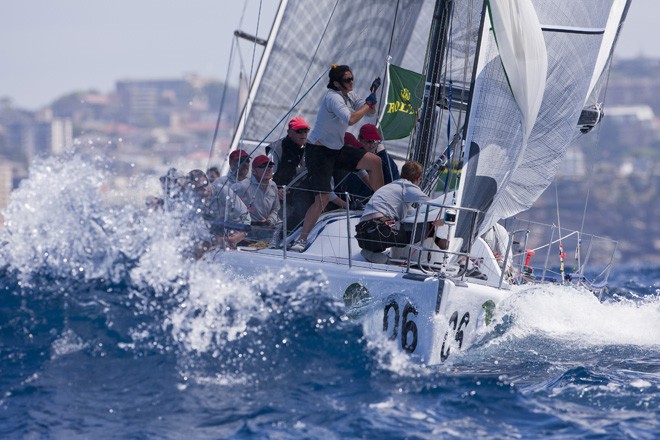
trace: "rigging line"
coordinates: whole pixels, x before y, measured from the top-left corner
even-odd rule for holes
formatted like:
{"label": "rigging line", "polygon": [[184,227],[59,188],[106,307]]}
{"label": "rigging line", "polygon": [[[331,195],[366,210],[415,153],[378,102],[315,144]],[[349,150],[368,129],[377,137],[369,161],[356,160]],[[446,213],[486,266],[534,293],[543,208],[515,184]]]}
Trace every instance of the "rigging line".
{"label": "rigging line", "polygon": [[207,164],[207,170],[209,167],[212,159],[215,146],[222,117],[227,89],[228,87],[228,80],[233,62],[234,51],[237,44],[237,37],[234,37],[230,50],[230,54],[227,68],[227,72],[225,76],[225,81],[224,81],[220,104],[217,117],[213,136],[210,148],[208,161]]}
{"label": "rigging line", "polygon": [[[468,75],[470,74],[469,63],[470,53],[472,53],[471,48],[471,40],[469,37],[469,33],[465,33],[464,44],[466,48],[464,52],[463,61],[463,73],[462,80],[463,84],[467,84]],[[472,14],[468,13],[467,16],[467,20],[466,29],[472,29],[473,23],[473,18]],[[462,123],[462,118],[465,110],[461,110],[459,113],[459,117],[456,126],[460,127]],[[466,94],[465,87],[461,87],[461,102],[466,102],[465,92]],[[471,11],[474,7],[474,2],[471,0],[468,6],[468,11]]]}
{"label": "rigging line", "polygon": [[[316,47],[312,56],[310,57],[307,69],[300,83],[298,90],[293,100],[297,99],[310,72],[315,59],[327,32],[330,24],[338,6],[339,0],[337,0],[327,21],[318,43]],[[300,103],[302,99],[294,103],[287,114],[288,114]],[[315,85],[320,79],[320,78],[313,84]],[[309,94],[309,89],[308,91],[306,94]]]}
{"label": "rigging line", "polygon": [[305,93],[305,94],[294,103],[284,115],[266,135],[262,139],[251,151],[249,154],[253,154],[269,137],[286,118],[290,115],[293,110],[311,91],[325,75],[325,72],[323,72]]}
{"label": "rigging line", "polygon": [[[583,232],[584,226],[586,220],[587,206],[590,197],[590,193],[593,183],[592,177],[596,174],[593,171],[595,167],[595,161],[591,160],[589,168],[590,168],[587,189],[580,230],[580,234]],[[602,86],[603,92],[602,102],[605,102],[611,73],[611,69],[612,57],[610,57],[607,67],[605,70],[606,74],[605,84]],[[602,121],[598,125],[593,146],[593,150],[595,151],[600,143],[600,140],[602,132]]]}
{"label": "rigging line", "polygon": [[[254,66],[254,62],[255,60],[257,43],[255,38],[255,40],[253,43],[252,55],[250,73],[248,79],[248,90],[250,89],[253,80]],[[259,0],[259,7],[258,11],[256,27],[254,35],[258,37],[260,25],[263,0]],[[238,179],[238,174],[240,170],[240,165],[236,172],[236,176]],[[247,118],[247,114],[244,114],[244,121],[246,124]],[[248,99],[250,99],[249,96],[248,94]]]}
{"label": "rigging line", "polygon": [[561,283],[563,286],[565,280],[564,273],[564,251],[562,237],[561,228],[559,207],[558,186],[557,182],[555,180],[555,193],[556,199],[557,219],[557,223],[559,235],[559,255],[560,265]]}
{"label": "rigging line", "polygon": [[[257,44],[256,39],[253,43],[253,47],[249,80],[248,84],[252,84],[253,79],[254,67],[256,55],[256,50]],[[259,0],[259,7],[258,11],[256,27],[255,32],[256,37],[259,33],[263,0]]]}
{"label": "rigging line", "polygon": [[[234,50],[238,45],[236,36],[233,38],[230,50],[230,54],[227,69],[223,86],[223,90],[217,119],[211,144],[206,168],[208,169],[210,166],[216,142],[222,115],[230,72],[233,65]],[[244,5],[239,22],[239,27],[241,27],[244,19],[247,6],[247,1]]]}
{"label": "rigging line", "polygon": [[[311,91],[325,75],[324,71],[317,79],[299,100],[294,103],[294,104],[274,126],[248,154],[251,156],[269,137],[277,128],[290,114],[293,110]],[[222,184],[221,189],[227,184],[227,180]]]}
{"label": "rigging line", "polygon": [[396,23],[398,15],[400,1],[398,0],[397,1],[397,3],[395,11],[395,15],[393,19],[392,29],[391,31],[389,44],[388,49],[388,56],[390,56],[393,42],[395,27],[396,29]]}
{"label": "rigging line", "polygon": [[[393,43],[394,33],[395,32],[398,15],[400,2],[401,1],[397,0],[397,2],[395,10],[395,14],[393,19],[388,48],[385,66],[385,71],[382,78],[386,78],[389,82],[389,70],[388,65],[391,58],[391,52]],[[385,91],[385,85],[381,89],[380,94],[378,100],[378,108],[376,112],[377,118],[381,113],[382,103]]]}

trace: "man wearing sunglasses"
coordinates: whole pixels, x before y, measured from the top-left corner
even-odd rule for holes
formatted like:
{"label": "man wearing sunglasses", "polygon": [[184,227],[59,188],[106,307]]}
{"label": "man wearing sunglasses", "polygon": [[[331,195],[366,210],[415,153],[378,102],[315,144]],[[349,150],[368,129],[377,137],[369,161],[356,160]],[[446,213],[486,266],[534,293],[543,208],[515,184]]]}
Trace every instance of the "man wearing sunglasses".
{"label": "man wearing sunglasses", "polygon": [[251,218],[247,208],[244,204],[227,185],[221,186],[212,185],[202,170],[196,169],[189,172],[187,178],[192,204],[192,212],[200,214],[208,231],[200,236],[195,248],[195,257],[200,257],[203,253],[216,246],[225,246],[233,248],[246,237],[250,227]]}
{"label": "man wearing sunglasses", "polygon": [[218,178],[213,181],[213,185],[219,188],[226,185],[230,187],[234,184],[247,178],[250,168],[250,155],[244,150],[238,149],[231,152],[229,156],[229,165],[230,169],[227,175]]}
{"label": "man wearing sunglasses", "polygon": [[[297,116],[288,121],[287,135],[283,138],[276,141],[266,147],[266,153],[274,163],[273,176],[273,181],[277,184],[280,203],[284,202],[283,186],[287,186],[286,208],[287,224],[287,236],[302,220],[307,210],[314,200],[313,194],[301,188],[306,174],[304,151],[308,136],[311,127],[303,117]],[[271,242],[271,247],[278,247],[281,240],[283,231],[277,230]],[[280,212],[280,217],[284,216],[284,212]]]}
{"label": "man wearing sunglasses", "polygon": [[251,229],[250,238],[259,241],[271,238],[275,227],[280,223],[279,215],[280,205],[277,186],[272,180],[273,176],[274,164],[267,155],[260,155],[255,158],[252,163],[252,174],[250,178],[239,182],[232,186],[232,190],[236,193],[247,207],[251,218]]}
{"label": "man wearing sunglasses", "polygon": [[266,153],[271,159],[274,164],[273,175],[273,181],[279,186],[290,185],[294,178],[300,174],[305,169],[304,153],[305,145],[307,141],[308,134],[311,128],[304,118],[298,116],[291,119],[288,124],[287,135],[283,138],[276,141],[266,147]]}

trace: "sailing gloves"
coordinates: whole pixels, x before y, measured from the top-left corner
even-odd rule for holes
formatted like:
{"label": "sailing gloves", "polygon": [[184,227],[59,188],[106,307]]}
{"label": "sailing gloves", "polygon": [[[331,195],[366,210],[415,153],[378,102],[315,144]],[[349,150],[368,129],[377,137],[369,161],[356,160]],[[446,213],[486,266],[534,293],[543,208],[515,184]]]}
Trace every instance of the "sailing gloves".
{"label": "sailing gloves", "polygon": [[374,93],[371,93],[365,100],[365,101],[372,109],[377,103],[377,99]]}

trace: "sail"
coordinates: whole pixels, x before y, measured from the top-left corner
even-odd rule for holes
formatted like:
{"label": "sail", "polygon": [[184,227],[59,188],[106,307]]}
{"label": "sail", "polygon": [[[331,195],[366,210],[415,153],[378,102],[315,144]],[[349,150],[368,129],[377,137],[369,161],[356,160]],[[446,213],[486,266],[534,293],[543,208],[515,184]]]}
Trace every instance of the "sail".
{"label": "sail", "polygon": [[[403,65],[420,60],[421,56],[407,58],[407,63],[402,62],[412,36],[419,38],[415,29],[423,3],[419,0],[386,1],[368,0],[357,2],[330,0],[317,0],[313,2],[303,1],[283,1],[268,42],[267,48],[232,147],[236,148],[239,142],[271,142],[283,136],[286,123],[291,116],[300,115],[313,124],[315,120],[319,103],[326,90],[328,72],[332,63],[346,64],[350,66],[356,79],[354,90],[367,96],[369,86],[375,77],[385,78],[388,52],[395,64]],[[375,117],[362,122],[375,123]],[[422,66],[410,66],[420,71]]]}
{"label": "sail", "polygon": [[621,29],[621,25],[626,15],[632,0],[615,0],[612,5],[605,30],[603,36],[599,53],[595,66],[589,89],[589,96],[585,105],[595,104],[594,100],[590,98],[595,94],[599,94],[601,81],[608,66],[611,60],[614,47]]}
{"label": "sail", "polygon": [[467,141],[469,164],[465,176],[462,205],[486,211],[487,215],[480,228],[482,232],[500,219],[509,217],[529,208],[552,181],[577,130],[577,124],[593,77],[611,9],[617,0],[588,0],[577,2],[566,0],[531,0],[541,26],[547,54],[547,75],[544,95],[534,124],[526,143],[524,129],[525,117],[510,85],[495,39],[497,35],[489,22],[484,28],[479,52],[480,60],[474,87]]}
{"label": "sail", "polygon": [[488,6],[493,32],[508,83],[520,111],[525,142],[536,120],[545,89],[547,70],[547,54],[540,24],[532,3],[528,0],[497,0],[488,2]]}

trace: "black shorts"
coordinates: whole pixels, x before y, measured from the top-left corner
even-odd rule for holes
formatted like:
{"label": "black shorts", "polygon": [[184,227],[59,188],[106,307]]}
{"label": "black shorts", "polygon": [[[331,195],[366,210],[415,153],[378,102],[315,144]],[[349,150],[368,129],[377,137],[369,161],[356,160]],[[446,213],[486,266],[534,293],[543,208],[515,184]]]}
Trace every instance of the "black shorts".
{"label": "black shorts", "polygon": [[331,177],[336,174],[335,171],[356,171],[356,167],[358,163],[366,153],[366,150],[345,146],[338,150],[334,150],[321,145],[307,144],[305,148],[305,160],[308,173],[308,185],[310,190],[328,193],[332,191],[331,182]]}
{"label": "black shorts", "polygon": [[375,252],[382,252],[390,247],[404,247],[412,242],[415,243],[421,242],[423,238],[435,235],[432,223],[428,223],[424,228],[420,223],[414,230],[415,236],[412,238],[413,230],[413,225],[409,224],[401,225],[401,229],[396,229],[392,228],[391,224],[394,220],[380,218],[360,222],[355,226],[358,245],[363,249]]}
{"label": "black shorts", "polygon": [[355,236],[358,242],[360,248],[374,252],[382,252],[390,247],[404,247],[410,243],[410,237],[411,233],[405,230],[400,230],[392,228],[391,224],[393,220],[379,218],[360,222],[355,226],[356,232]]}

